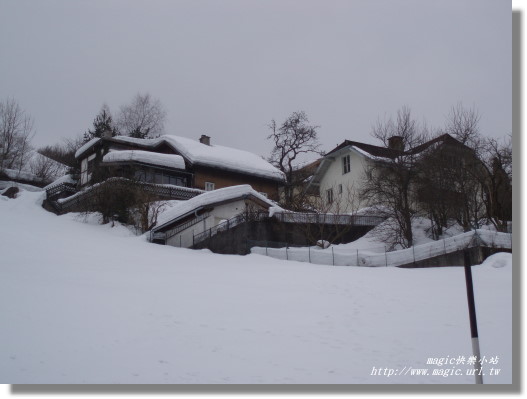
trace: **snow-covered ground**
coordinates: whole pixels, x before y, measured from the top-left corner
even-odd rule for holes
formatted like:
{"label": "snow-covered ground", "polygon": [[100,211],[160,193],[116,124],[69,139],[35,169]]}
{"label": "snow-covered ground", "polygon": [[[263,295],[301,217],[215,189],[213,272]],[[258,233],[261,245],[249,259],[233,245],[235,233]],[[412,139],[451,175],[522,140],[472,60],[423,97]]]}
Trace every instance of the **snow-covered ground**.
{"label": "snow-covered ground", "polygon": [[[0,383],[280,383],[390,384],[395,383],[474,383],[474,376],[432,375],[434,368],[443,374],[473,369],[467,362],[472,353],[463,267],[450,267],[422,269],[335,267],[283,261],[258,255],[229,256],[149,244],[144,237],[135,237],[123,226],[100,225],[71,214],[58,217],[40,208],[41,193],[24,191],[18,199],[0,198],[0,313],[2,320],[0,331]],[[481,351],[487,361],[483,366],[485,383],[511,383],[512,369],[512,256],[498,253],[473,270]],[[426,365],[428,359],[456,358],[465,356],[465,364],[456,364]],[[430,375],[414,375],[419,369],[426,369]],[[491,367],[500,370],[498,375],[489,375]]]}

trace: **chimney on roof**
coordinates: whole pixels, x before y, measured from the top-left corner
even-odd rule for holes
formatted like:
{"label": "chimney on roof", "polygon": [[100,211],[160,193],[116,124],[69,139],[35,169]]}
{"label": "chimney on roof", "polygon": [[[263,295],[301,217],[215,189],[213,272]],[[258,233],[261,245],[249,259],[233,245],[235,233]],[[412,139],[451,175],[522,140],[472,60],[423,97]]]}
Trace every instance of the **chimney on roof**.
{"label": "chimney on roof", "polygon": [[210,146],[210,137],[206,135],[201,135],[200,140],[199,138],[200,143]]}
{"label": "chimney on roof", "polygon": [[102,138],[109,139],[107,138],[112,138],[112,132],[108,129],[107,129],[101,134]]}
{"label": "chimney on roof", "polygon": [[402,151],[404,151],[404,146],[403,137],[401,136],[393,136],[389,138],[388,139],[388,148],[395,150]]}

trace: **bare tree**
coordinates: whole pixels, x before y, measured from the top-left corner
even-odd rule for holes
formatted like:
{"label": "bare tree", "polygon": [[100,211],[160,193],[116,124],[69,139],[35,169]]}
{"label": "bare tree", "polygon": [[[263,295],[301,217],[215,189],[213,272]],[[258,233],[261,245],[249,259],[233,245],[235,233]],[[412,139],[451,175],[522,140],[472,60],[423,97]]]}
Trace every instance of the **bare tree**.
{"label": "bare tree", "polygon": [[40,153],[36,153],[32,158],[29,164],[30,172],[36,176],[44,182],[49,183],[55,180],[59,177],[64,174],[65,170],[65,165],[62,165],[56,161],[43,155]]}
{"label": "bare tree", "polygon": [[303,154],[307,154],[311,153],[320,155],[317,133],[318,126],[309,124],[308,117],[304,111],[298,111],[292,113],[279,128],[275,120],[272,120],[269,126],[272,132],[267,138],[273,140],[274,146],[269,161],[284,173],[286,178],[286,183],[284,189],[283,204],[286,208],[297,210],[297,205],[295,199],[295,194],[302,193],[302,187],[304,182],[301,174],[295,174],[295,165],[298,161],[298,157]]}
{"label": "bare tree", "polygon": [[482,186],[483,201],[485,208],[487,220],[495,226],[498,231],[507,231],[508,226],[508,222],[512,221],[512,147],[511,136],[502,141],[491,138],[486,138],[482,153],[482,163],[484,171],[480,178],[480,182]]}
{"label": "bare tree", "polygon": [[292,213],[292,218],[301,228],[309,243],[319,245],[319,242],[326,242],[332,244],[341,242],[353,227],[352,220],[359,208],[359,196],[357,191],[351,186],[336,185],[330,188],[334,194],[332,201],[328,201],[320,197],[312,196],[305,199],[309,203],[308,207],[312,212]]}
{"label": "bare tree", "polygon": [[419,160],[419,175],[417,183],[417,191],[418,199],[424,212],[429,217],[431,224],[431,234],[434,239],[439,239],[444,232],[444,230],[452,225],[460,212],[461,198],[460,193],[456,191],[453,185],[453,176],[457,171],[458,165],[461,163],[462,157],[451,153],[451,149],[441,146],[438,148],[432,148],[422,153]]}
{"label": "bare tree", "polygon": [[149,93],[143,94],[138,93],[134,98],[130,104],[121,107],[117,120],[118,127],[123,133],[133,137],[141,138],[152,137],[162,134],[164,130],[164,126],[166,118],[166,112],[159,99],[153,99]]}
{"label": "bare tree", "polygon": [[465,108],[460,102],[456,106],[452,107],[446,121],[444,131],[452,136],[472,151],[472,155],[462,157],[462,162],[458,162],[450,175],[451,183],[452,188],[458,193],[458,210],[456,219],[466,232],[481,227],[482,221],[485,217],[484,203],[482,199],[483,193],[483,188],[482,183],[487,179],[488,173],[486,173],[482,161],[486,146],[485,141],[480,134],[478,125],[481,117],[475,108]]}
{"label": "bare tree", "polygon": [[397,113],[396,121],[391,118],[383,121],[378,121],[372,130],[372,136],[380,140],[384,145],[392,150],[390,156],[376,161],[371,164],[366,174],[372,178],[365,179],[361,195],[372,207],[376,207],[378,214],[388,219],[383,228],[376,229],[378,234],[393,247],[398,244],[405,248],[412,247],[413,241],[412,222],[418,214],[419,208],[416,199],[416,183],[419,173],[417,160],[418,154],[413,149],[424,143],[427,139],[428,135],[426,127],[418,125],[411,115],[409,107],[402,107]]}
{"label": "bare tree", "polygon": [[478,111],[474,107],[470,108],[464,107],[462,103],[459,103],[451,108],[446,121],[444,132],[449,134],[465,145],[475,150],[481,147],[482,141],[479,131],[479,126],[480,116]]}
{"label": "bare tree", "polygon": [[84,141],[83,136],[78,136],[74,138],[65,138],[59,143],[52,145],[48,145],[39,149],[38,148],[38,152],[43,155],[65,165],[69,167],[75,167],[77,163],[75,156],[76,151],[81,147]]}
{"label": "bare tree", "polygon": [[14,99],[8,99],[0,102],[0,168],[15,169],[21,170],[24,165],[28,162],[28,156],[31,150],[31,141],[34,135],[33,128],[33,120],[19,105]]}

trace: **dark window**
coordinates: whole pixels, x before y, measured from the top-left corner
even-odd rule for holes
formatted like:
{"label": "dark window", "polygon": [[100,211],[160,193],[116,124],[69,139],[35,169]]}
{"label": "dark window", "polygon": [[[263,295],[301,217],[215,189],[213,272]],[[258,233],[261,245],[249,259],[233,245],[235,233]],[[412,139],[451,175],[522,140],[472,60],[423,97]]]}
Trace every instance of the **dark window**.
{"label": "dark window", "polygon": [[327,203],[329,204],[333,203],[333,189],[328,189],[327,191],[326,189],[326,193]]}
{"label": "dark window", "polygon": [[350,155],[345,155],[347,156],[342,157],[342,162],[343,174],[350,172]]}

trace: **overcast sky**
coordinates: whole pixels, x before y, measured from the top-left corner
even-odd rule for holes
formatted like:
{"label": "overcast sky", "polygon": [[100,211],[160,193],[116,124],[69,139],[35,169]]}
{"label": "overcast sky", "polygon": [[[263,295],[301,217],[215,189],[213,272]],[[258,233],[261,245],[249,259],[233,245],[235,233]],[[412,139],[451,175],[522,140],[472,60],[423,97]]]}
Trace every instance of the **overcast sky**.
{"label": "overcast sky", "polygon": [[0,0],[0,101],[12,96],[34,118],[36,131],[34,145],[39,146],[59,142],[62,137],[74,137],[89,129],[102,104],[106,103],[114,114],[138,92],[149,93],[163,103],[168,113],[166,133],[198,139],[201,134],[211,135],[213,143],[236,147],[267,156],[273,146],[267,140],[269,122],[274,119],[279,123],[294,111],[304,110],[313,124],[320,125],[319,136],[326,152],[345,139],[376,143],[370,135],[371,127],[377,119],[394,114],[403,105],[409,106],[417,120],[425,119],[431,127],[440,127],[452,106],[459,102],[478,109],[481,115],[480,130],[485,135],[497,137],[511,133],[511,4],[502,0],[388,0],[384,1],[362,0],[242,0],[134,1],[126,0],[82,1],[64,0],[48,1]]}

